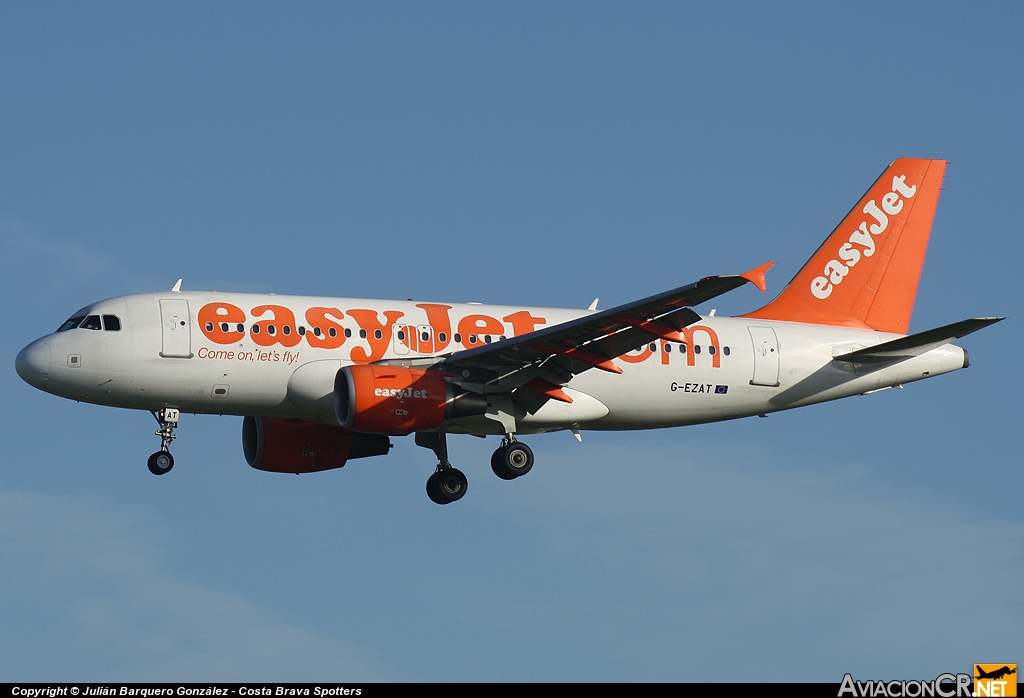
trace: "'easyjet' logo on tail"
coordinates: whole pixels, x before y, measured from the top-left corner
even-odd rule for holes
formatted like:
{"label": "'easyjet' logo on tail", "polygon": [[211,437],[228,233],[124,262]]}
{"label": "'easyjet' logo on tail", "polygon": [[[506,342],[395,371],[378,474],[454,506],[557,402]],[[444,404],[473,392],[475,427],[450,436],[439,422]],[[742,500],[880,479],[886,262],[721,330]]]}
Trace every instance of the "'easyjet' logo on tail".
{"label": "'easyjet' logo on tail", "polygon": [[905,203],[903,197],[907,199],[913,198],[917,192],[917,185],[906,185],[906,175],[893,176],[891,191],[882,196],[880,203],[870,199],[861,211],[872,218],[862,222],[837,252],[838,259],[831,259],[825,265],[822,276],[815,277],[810,284],[811,293],[818,299],[825,299],[830,296],[835,286],[840,284],[852,268],[864,257],[872,257],[876,249],[874,238],[887,230],[889,223],[889,216],[896,216],[903,208]]}

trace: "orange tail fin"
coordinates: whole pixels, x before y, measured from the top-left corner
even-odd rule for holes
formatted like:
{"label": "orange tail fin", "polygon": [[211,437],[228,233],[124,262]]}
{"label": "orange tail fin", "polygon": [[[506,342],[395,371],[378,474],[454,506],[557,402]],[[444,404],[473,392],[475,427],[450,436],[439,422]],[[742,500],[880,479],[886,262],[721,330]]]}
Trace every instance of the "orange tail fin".
{"label": "orange tail fin", "polygon": [[913,159],[903,158],[893,162],[798,273],[780,295],[767,305],[742,317],[866,328],[901,334],[907,333],[946,164],[943,160]]}

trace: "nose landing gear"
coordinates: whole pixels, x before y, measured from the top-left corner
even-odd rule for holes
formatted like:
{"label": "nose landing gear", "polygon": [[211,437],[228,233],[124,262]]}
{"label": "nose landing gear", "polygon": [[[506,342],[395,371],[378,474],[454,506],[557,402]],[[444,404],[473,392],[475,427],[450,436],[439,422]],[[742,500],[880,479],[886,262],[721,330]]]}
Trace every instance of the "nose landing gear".
{"label": "nose landing gear", "polygon": [[154,433],[161,438],[161,450],[151,455],[147,461],[148,469],[155,475],[163,475],[172,469],[174,462],[173,456],[169,453],[169,448],[173,439],[177,438],[173,432],[178,423],[180,414],[179,410],[171,408],[167,408],[157,411],[151,411],[160,428]]}
{"label": "nose landing gear", "polygon": [[173,456],[167,451],[161,450],[151,455],[148,460],[148,469],[155,475],[161,475],[171,470],[173,466]]}

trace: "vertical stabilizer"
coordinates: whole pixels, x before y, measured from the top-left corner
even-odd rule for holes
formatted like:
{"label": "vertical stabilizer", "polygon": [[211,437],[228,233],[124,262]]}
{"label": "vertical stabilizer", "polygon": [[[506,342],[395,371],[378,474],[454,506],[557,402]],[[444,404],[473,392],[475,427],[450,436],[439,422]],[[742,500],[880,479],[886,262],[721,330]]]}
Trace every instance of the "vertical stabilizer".
{"label": "vertical stabilizer", "polygon": [[901,334],[907,333],[946,164],[943,160],[902,158],[893,162],[776,299],[760,309],[741,317],[865,328]]}

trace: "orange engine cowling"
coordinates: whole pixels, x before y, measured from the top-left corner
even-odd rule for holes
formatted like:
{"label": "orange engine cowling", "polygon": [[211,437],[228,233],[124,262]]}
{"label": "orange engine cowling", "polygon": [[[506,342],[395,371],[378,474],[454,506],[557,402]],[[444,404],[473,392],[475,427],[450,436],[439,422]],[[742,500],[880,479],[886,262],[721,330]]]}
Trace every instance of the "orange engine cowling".
{"label": "orange engine cowling", "polygon": [[335,407],[337,419],[345,428],[365,433],[402,435],[417,431],[436,429],[446,419],[485,413],[488,403],[482,395],[471,393],[451,384],[442,373],[420,369],[380,365],[356,365],[342,368],[337,374],[335,382]]}
{"label": "orange engine cowling", "polygon": [[244,455],[250,467],[264,471],[292,473],[308,473],[342,467],[350,459],[387,454],[391,446],[390,440],[383,435],[354,433],[346,429],[294,418],[269,418],[246,416],[243,422],[242,438]]}

